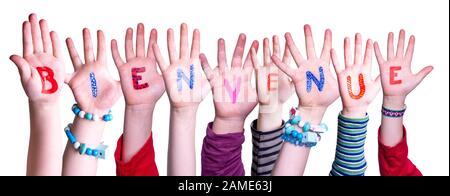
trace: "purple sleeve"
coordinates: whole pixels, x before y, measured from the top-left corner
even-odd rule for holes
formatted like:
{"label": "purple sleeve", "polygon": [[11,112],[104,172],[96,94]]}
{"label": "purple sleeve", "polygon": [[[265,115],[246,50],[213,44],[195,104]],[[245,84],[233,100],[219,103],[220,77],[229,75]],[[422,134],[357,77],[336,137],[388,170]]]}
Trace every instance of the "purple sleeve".
{"label": "purple sleeve", "polygon": [[202,171],[202,176],[244,176],[245,173],[242,161],[241,156],[242,145],[245,140],[243,132],[234,133],[226,134],[215,134],[212,129],[213,122],[209,122],[207,128],[207,133],[203,141],[202,151],[201,155]]}

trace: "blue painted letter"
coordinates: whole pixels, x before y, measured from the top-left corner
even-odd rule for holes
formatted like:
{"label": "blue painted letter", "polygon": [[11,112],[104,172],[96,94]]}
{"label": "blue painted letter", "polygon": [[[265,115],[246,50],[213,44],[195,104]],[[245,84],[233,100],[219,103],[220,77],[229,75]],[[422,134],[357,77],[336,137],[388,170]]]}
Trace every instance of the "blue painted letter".
{"label": "blue painted letter", "polygon": [[323,67],[321,66],[319,67],[320,81],[313,75],[311,71],[308,71],[306,72],[307,86],[306,85],[307,92],[310,92],[312,87],[312,80],[317,86],[319,91],[321,92],[323,89],[325,81],[325,79],[323,71]]}
{"label": "blue painted letter", "polygon": [[192,90],[194,86],[194,66],[192,63],[190,66],[190,74],[189,79],[186,75],[182,70],[183,69],[178,68],[177,73],[177,83],[178,91],[182,91],[182,80],[183,80],[188,84],[190,89]]}

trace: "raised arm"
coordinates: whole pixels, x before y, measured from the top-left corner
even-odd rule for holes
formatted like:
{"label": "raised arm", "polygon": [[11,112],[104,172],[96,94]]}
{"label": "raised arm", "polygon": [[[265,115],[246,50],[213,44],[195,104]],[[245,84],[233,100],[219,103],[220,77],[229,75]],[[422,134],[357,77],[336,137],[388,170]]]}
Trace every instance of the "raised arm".
{"label": "raised arm", "polygon": [[324,114],[328,106],[332,104],[338,97],[338,85],[336,81],[332,76],[330,70],[330,52],[332,40],[332,35],[330,30],[325,31],[324,45],[320,57],[317,57],[316,54],[311,29],[309,25],[305,25],[304,27],[307,55],[307,59],[303,58],[293,40],[290,33],[286,33],[285,37],[290,51],[298,67],[296,70],[283,63],[277,56],[272,55],[272,59],[279,68],[291,78],[294,84],[299,101],[298,108],[291,110],[291,119],[287,130],[285,127],[284,135],[285,141],[283,144],[280,154],[272,174],[275,175],[303,175],[311,147],[315,145],[319,139],[318,133],[312,130],[317,130],[326,131],[326,126],[321,123]]}
{"label": "raised arm", "polygon": [[[257,95],[256,91],[251,84],[251,80],[253,69],[249,51],[244,62],[242,61],[244,53],[246,38],[245,34],[241,34],[238,39],[231,63],[230,68],[227,63],[225,48],[225,42],[222,38],[218,40],[218,52],[217,57],[219,65],[212,70],[204,54],[200,55],[202,67],[208,80],[211,85],[214,99],[215,115],[214,122],[208,126],[202,149],[202,175],[212,175],[241,176],[245,174],[242,162],[241,155],[242,144],[244,141],[244,122],[249,113],[253,110],[257,103]],[[258,48],[258,42],[254,41],[250,48]]]}
{"label": "raised arm", "polygon": [[97,167],[97,159],[105,156],[103,151],[105,147],[102,143],[102,136],[106,123],[112,119],[110,112],[111,107],[115,104],[121,94],[119,82],[114,80],[108,72],[106,58],[106,47],[104,34],[101,30],[97,31],[97,57],[94,56],[93,47],[90,33],[88,29],[83,29],[84,53],[85,61],[83,63],[74,46],[73,40],[69,37],[66,41],[74,69],[74,73],[67,77],[65,81],[71,89],[78,104],[71,108],[76,115],[74,122],[71,126],[67,126],[65,130],[69,140],[64,154],[63,167],[63,175],[95,175]]}
{"label": "raised arm", "polygon": [[170,64],[166,63],[157,44],[153,44],[156,59],[162,73],[170,103],[169,149],[168,156],[168,175],[195,175],[195,129],[196,115],[199,104],[209,92],[210,88],[206,79],[202,74],[199,58],[200,46],[200,34],[199,30],[195,29],[193,35],[190,54],[189,54],[188,31],[187,25],[183,23],[181,26],[180,39],[180,51],[179,56],[176,50],[173,29],[167,30],[167,41]]}
{"label": "raised arm", "polygon": [[341,66],[335,50],[331,49],[331,55],[338,80],[339,88],[343,107],[338,117],[338,132],[335,157],[330,174],[333,176],[359,176],[364,175],[367,166],[364,153],[365,140],[367,132],[367,126],[369,119],[367,112],[367,108],[376,96],[380,89],[380,77],[378,76],[373,80],[371,74],[372,65],[373,45],[371,39],[367,39],[365,52],[363,58],[362,47],[362,40],[361,36],[358,32],[355,36],[354,56],[352,60],[350,45],[350,38],[346,37],[344,40],[344,48],[345,70]]}
{"label": "raised arm", "polygon": [[28,100],[30,115],[30,135],[26,175],[60,175],[62,158],[61,155],[61,131],[60,122],[59,99],[60,94],[63,84],[65,74],[60,45],[56,32],[49,32],[46,20],[38,20],[35,14],[31,14],[28,21],[23,22],[23,56],[13,55],[10,58],[17,66],[21,79],[22,85],[27,96]]}
{"label": "raised arm", "polygon": [[396,54],[394,54],[394,36],[392,32],[388,34],[387,55],[387,59],[383,59],[378,43],[374,43],[376,57],[379,65],[381,76],[381,82],[383,90],[383,95],[382,118],[379,136],[379,157],[380,171],[381,175],[421,175],[412,162],[407,158],[408,150],[406,143],[406,131],[403,125],[403,116],[406,110],[405,100],[408,94],[417,87],[426,76],[434,69],[431,65],[424,68],[417,74],[413,74],[411,70],[411,64],[414,50],[415,36],[410,36],[406,52],[404,51],[405,37],[405,30],[400,30]]}
{"label": "raised arm", "polygon": [[[272,53],[270,49],[269,39],[265,38],[263,42],[263,66],[260,65],[257,57],[256,50],[252,50],[252,57],[254,68],[256,71],[256,76],[259,107],[258,119],[253,121],[251,125],[252,135],[253,153],[251,174],[257,176],[266,175],[270,175],[277,159],[282,145],[282,140],[281,136],[283,132],[284,122],[282,119],[282,113],[283,105],[294,92],[294,87],[293,83],[288,76],[276,67],[271,59]],[[281,50],[278,36],[272,36],[273,55],[281,59]],[[282,62],[288,66],[290,63],[290,52],[287,44],[285,44]]]}
{"label": "raised arm", "polygon": [[125,50],[126,62],[121,57],[118,48],[116,40],[112,40],[111,45],[112,55],[120,76],[122,89],[125,99],[125,114],[123,135],[119,141],[121,149],[116,148],[116,153],[117,175],[158,175],[154,158],[154,153],[153,144],[148,144],[152,139],[152,131],[153,113],[156,103],[161,97],[164,92],[164,81],[161,75],[157,71],[157,67],[152,45],[157,42],[157,31],[153,28],[150,35],[147,53],[145,47],[145,32],[143,24],[138,24],[136,36],[136,47],[133,47],[133,28],[127,28],[125,39]]}

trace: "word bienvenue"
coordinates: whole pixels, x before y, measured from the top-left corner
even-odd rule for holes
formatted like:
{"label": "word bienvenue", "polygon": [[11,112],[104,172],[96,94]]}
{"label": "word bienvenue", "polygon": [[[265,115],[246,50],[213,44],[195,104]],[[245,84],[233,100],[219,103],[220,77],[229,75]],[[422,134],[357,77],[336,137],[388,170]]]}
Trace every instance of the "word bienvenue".
{"label": "word bienvenue", "polygon": [[[36,67],[36,68],[40,76],[42,84],[42,88],[41,92],[44,94],[50,94],[55,93],[58,89],[58,84],[54,77],[54,71],[50,68],[46,66]],[[194,66],[192,63],[189,67],[189,76],[180,68],[177,69],[177,75],[176,79],[177,85],[177,89],[179,92],[183,91],[183,81],[187,84],[190,90],[194,90],[195,80],[195,73]],[[312,84],[314,83],[320,93],[324,90],[325,83],[325,79],[323,67],[319,66],[319,79],[314,75],[312,71],[307,71],[305,76],[306,78],[306,90],[309,94],[312,90]],[[241,77],[234,77],[232,81],[225,79],[223,80],[223,84],[233,104],[238,102],[238,96],[240,92],[242,79]],[[358,74],[358,84],[360,89],[358,94],[354,94],[352,88],[352,80],[351,76],[347,76],[347,88],[349,96],[353,99],[361,99],[365,94],[366,88],[363,74]],[[151,85],[147,82],[143,83],[139,83],[142,79],[141,73],[147,72],[146,71],[145,67],[135,67],[131,69],[133,89],[138,90],[147,88]],[[401,84],[402,80],[398,78],[398,72],[402,70],[400,66],[391,66],[389,69],[389,84],[394,85]],[[267,91],[276,91],[278,88],[278,73],[267,73]],[[92,96],[97,98],[98,87],[96,78],[94,73],[90,72],[89,77]]]}

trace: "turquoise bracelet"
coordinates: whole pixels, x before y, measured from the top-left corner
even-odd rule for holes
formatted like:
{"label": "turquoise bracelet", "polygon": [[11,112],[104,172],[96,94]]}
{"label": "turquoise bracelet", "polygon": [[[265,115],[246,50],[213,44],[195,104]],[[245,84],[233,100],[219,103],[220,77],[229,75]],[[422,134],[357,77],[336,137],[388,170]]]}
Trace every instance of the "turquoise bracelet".
{"label": "turquoise bracelet", "polygon": [[87,155],[92,156],[96,158],[105,159],[105,151],[108,146],[101,144],[96,148],[94,149],[87,147],[85,143],[81,143],[77,141],[76,137],[72,134],[71,129],[72,129],[72,125],[70,122],[64,130],[69,141],[73,146],[79,153],[81,155]]}
{"label": "turquoise bracelet", "polygon": [[[290,118],[286,123],[282,137],[283,140],[288,142],[297,146],[302,146],[311,147],[316,146],[318,142],[322,138],[320,134],[325,132],[329,129],[326,124],[322,123],[318,125],[312,125],[308,122],[301,121],[301,116],[297,114],[297,109],[293,107],[290,111]],[[302,131],[296,129],[295,126],[296,125],[302,129]]]}
{"label": "turquoise bracelet", "polygon": [[[99,121],[100,120],[100,116],[95,114],[86,112],[81,110],[81,108],[76,104],[75,103],[72,107],[72,110],[75,115],[83,119],[95,121]],[[101,117],[101,121],[102,120],[106,122],[112,121],[113,117],[111,113],[111,110],[109,110],[109,112]]]}

